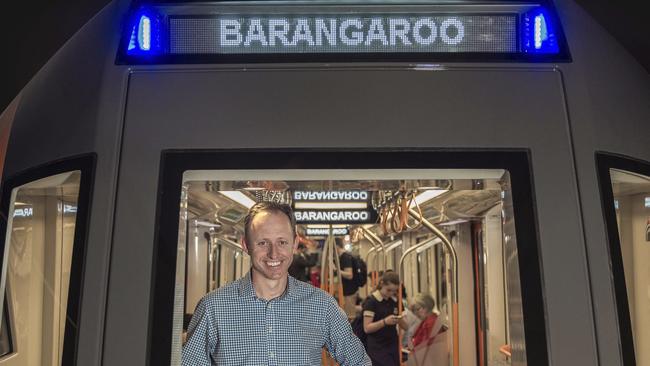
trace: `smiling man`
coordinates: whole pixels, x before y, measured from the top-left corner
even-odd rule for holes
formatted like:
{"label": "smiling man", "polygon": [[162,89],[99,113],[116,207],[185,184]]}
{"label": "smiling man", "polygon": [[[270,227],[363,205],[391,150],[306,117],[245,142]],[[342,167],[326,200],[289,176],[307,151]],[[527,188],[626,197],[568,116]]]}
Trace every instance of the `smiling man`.
{"label": "smiling man", "polygon": [[289,276],[288,271],[297,242],[294,214],[289,206],[274,203],[262,202],[252,207],[244,221],[244,248],[251,258],[251,269],[246,276],[206,295],[198,304],[189,326],[186,344],[183,348],[182,365],[321,365],[321,350],[324,346],[341,366],[371,366],[371,362],[358,338],[354,335],[345,315],[332,297],[323,291]]}

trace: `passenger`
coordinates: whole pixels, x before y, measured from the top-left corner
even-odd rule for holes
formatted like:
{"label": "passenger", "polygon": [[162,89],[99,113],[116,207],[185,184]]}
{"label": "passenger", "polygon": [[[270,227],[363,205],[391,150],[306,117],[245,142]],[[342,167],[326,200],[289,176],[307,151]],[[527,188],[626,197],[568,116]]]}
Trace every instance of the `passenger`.
{"label": "passenger", "polygon": [[310,275],[310,282],[313,286],[321,288],[320,287],[320,279],[321,269],[320,265],[317,264],[317,265],[311,268]]}
{"label": "passenger", "polygon": [[434,313],[435,301],[429,294],[417,294],[413,300],[412,308],[417,317],[422,320],[420,324],[413,334],[410,348],[414,348],[426,341],[430,344],[437,335],[446,331],[446,326],[441,326],[436,334],[431,334],[438,319],[438,314]]}
{"label": "passenger", "polygon": [[403,313],[405,322],[407,323],[408,328],[404,333],[402,339],[402,349],[408,349],[412,345],[411,340],[413,335],[420,324],[421,320],[415,314],[414,310],[412,310],[416,307],[412,304],[406,309],[405,309]]}
{"label": "passenger", "polygon": [[246,276],[204,296],[198,304],[189,326],[187,340],[182,353],[182,365],[321,365],[321,349],[325,347],[341,366],[371,366],[371,362],[358,338],[353,333],[349,323],[334,299],[322,290],[288,276],[288,269],[292,260],[292,253],[297,245],[294,216],[290,206],[264,202],[253,205],[244,221],[243,247],[251,257],[251,268]]}
{"label": "passenger", "polygon": [[299,243],[296,251],[293,255],[293,259],[288,271],[289,275],[303,282],[310,282],[310,268],[316,264],[318,260],[318,254],[314,250],[313,245],[308,249],[306,245],[302,243]]}
{"label": "passenger", "polygon": [[344,309],[347,316],[350,321],[356,317],[356,303],[358,287],[356,283],[353,280],[353,259],[352,254],[348,253],[344,248],[342,238],[335,238],[336,248],[337,253],[339,256],[339,260],[341,271],[341,280],[343,288],[344,304]]}
{"label": "passenger", "polygon": [[367,335],[367,351],[372,361],[373,366],[396,366],[400,364],[400,348],[398,335],[396,325],[399,324],[402,329],[407,329],[407,325],[404,319],[398,316],[398,305],[396,296],[400,283],[399,276],[394,272],[387,272],[382,277],[376,289],[366,300],[363,307],[364,325],[364,330]]}

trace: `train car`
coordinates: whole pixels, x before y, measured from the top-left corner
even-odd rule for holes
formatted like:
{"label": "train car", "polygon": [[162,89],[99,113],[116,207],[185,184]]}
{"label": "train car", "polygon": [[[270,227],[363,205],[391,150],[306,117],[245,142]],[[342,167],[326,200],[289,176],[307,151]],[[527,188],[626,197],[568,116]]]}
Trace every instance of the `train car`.
{"label": "train car", "polygon": [[370,276],[358,292],[361,298],[371,296],[379,272],[395,271],[400,275],[404,310],[416,294],[430,294],[445,329],[444,344],[435,350],[437,363],[458,366],[529,365],[650,365],[650,283],[646,263],[650,256],[650,75],[572,0],[502,1],[232,1],[114,0],[73,36],[29,83],[1,119],[8,132],[2,182],[2,247],[0,365],[179,365],[187,324],[200,297],[246,274],[251,262],[242,249],[243,220],[249,207],[262,200],[286,203],[293,206],[300,237],[319,258],[321,280],[314,283],[340,299],[335,237],[343,238],[344,249],[365,260]]}

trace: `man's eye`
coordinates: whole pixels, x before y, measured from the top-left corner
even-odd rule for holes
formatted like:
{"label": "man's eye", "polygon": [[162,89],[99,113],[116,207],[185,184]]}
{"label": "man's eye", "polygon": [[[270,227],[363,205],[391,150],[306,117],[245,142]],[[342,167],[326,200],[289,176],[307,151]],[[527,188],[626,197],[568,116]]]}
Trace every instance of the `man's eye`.
{"label": "man's eye", "polygon": [[278,243],[282,246],[285,246],[289,244],[289,242],[287,241],[281,241]]}
{"label": "man's eye", "polygon": [[266,241],[261,241],[256,244],[259,246],[265,246],[269,243]]}

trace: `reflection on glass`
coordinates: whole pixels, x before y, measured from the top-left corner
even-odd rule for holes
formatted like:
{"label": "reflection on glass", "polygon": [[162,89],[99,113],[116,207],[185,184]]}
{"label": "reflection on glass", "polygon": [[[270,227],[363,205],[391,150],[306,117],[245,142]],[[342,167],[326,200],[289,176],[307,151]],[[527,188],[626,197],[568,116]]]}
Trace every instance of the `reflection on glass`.
{"label": "reflection on glass", "polygon": [[650,281],[650,228],[650,209],[646,203],[650,193],[650,177],[634,173],[614,169],[610,169],[610,173],[614,198],[618,203],[616,214],[628,299],[637,365],[642,366],[650,366],[650,348],[639,346],[650,344]]}
{"label": "reflection on glass", "polygon": [[79,188],[81,172],[76,171],[60,174],[32,182],[14,189],[12,193],[7,229],[7,259],[5,263],[6,279],[6,302],[9,306],[3,307],[3,313],[9,321],[3,321],[3,330],[7,324],[14,333],[10,333],[14,354],[2,362],[2,365],[19,366],[61,365],[61,361],[66,320],[67,303]]}
{"label": "reflection on glass", "polygon": [[[250,265],[249,257],[242,251],[243,220],[249,206],[233,198],[232,191],[255,201],[292,198],[294,202],[305,198],[295,192],[330,192],[337,197],[342,192],[359,191],[368,192],[368,206],[371,210],[382,197],[392,197],[408,186],[417,196],[432,193],[426,201],[419,202],[421,214],[449,238],[458,255],[459,322],[463,326],[458,330],[460,364],[487,365],[526,365],[526,352],[517,245],[510,176],[506,170],[432,170],[408,172],[409,180],[381,171],[342,177],[331,171],[314,172],[289,171],[278,181],[278,171],[270,172],[266,181],[260,171],[200,171],[200,178],[192,179],[193,171],[186,172],[181,197],[176,275],[176,294],[171,365],[178,365],[185,331],[198,302],[205,294],[245,275]],[[350,233],[352,252],[367,261],[368,273],[375,271],[396,270],[402,256],[410,247],[429,242],[404,259],[404,289],[408,296],[405,300],[408,305],[417,293],[429,293],[436,301],[434,309],[445,322],[447,345],[436,358],[449,365],[452,361],[453,323],[454,262],[449,250],[426,227],[410,220],[409,229],[398,233],[384,233],[381,223],[345,224]],[[371,231],[380,238],[386,248],[399,239],[400,244],[384,255],[373,252],[369,239],[356,235],[361,226]],[[308,224],[299,222],[297,231],[316,244],[320,256],[327,235],[307,233]],[[358,290],[360,298],[365,298],[374,290],[368,285]],[[327,222],[316,223],[328,229]],[[316,265],[311,270],[316,272],[320,266]]]}

